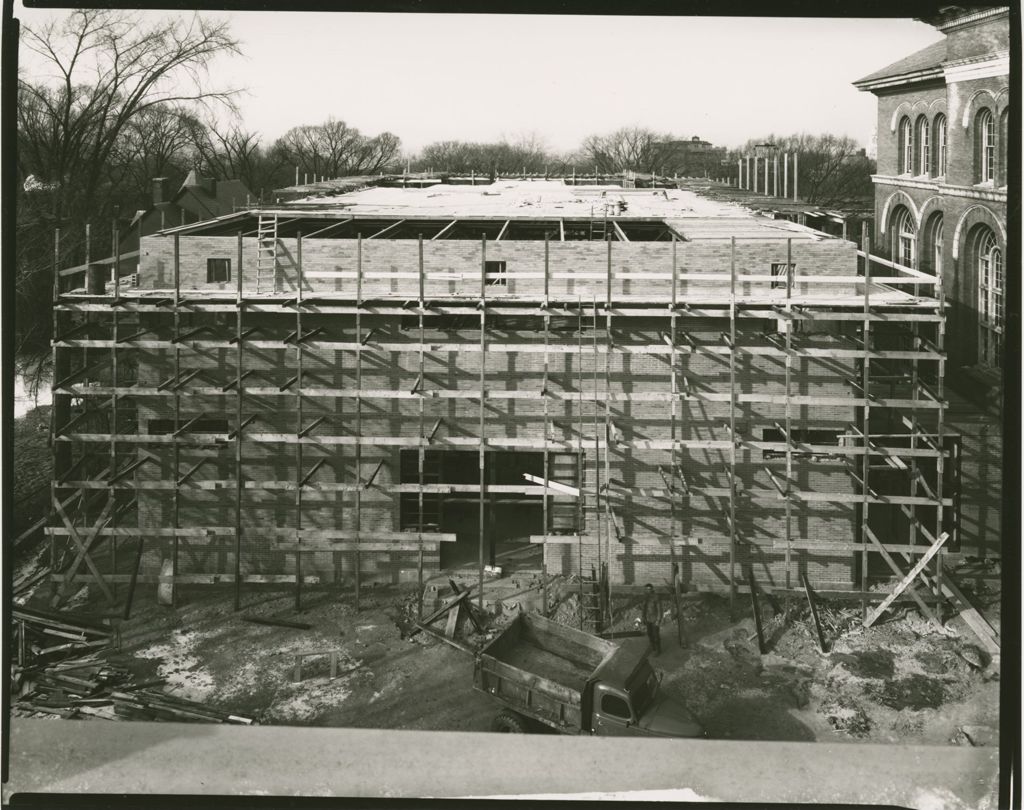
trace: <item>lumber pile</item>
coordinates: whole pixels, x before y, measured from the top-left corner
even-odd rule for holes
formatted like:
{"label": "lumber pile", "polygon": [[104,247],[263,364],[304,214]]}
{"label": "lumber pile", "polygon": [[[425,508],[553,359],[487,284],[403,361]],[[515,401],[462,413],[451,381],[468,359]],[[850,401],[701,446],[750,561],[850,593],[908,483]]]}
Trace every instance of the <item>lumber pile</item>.
{"label": "lumber pile", "polygon": [[69,614],[15,606],[12,611],[15,664],[12,668],[13,711],[16,715],[30,717],[55,716],[66,718],[93,716],[111,720],[122,718],[187,722],[210,722],[252,724],[254,720],[153,690],[166,682],[162,677],[138,681],[128,670],[101,659],[100,655],[116,646],[116,631],[109,626]]}
{"label": "lumber pile", "polygon": [[22,606],[14,606],[12,610],[13,628],[12,639],[16,645],[15,663],[17,667],[23,669],[36,664],[51,663],[88,652],[113,646],[115,631],[111,626],[91,621],[71,614],[33,609]]}

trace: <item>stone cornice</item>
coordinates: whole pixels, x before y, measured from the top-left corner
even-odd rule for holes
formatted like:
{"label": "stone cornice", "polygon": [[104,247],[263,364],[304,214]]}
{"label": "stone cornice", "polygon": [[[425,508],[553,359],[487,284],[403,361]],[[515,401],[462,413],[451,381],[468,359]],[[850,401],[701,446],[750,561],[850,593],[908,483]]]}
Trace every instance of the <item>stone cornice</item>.
{"label": "stone cornice", "polygon": [[981,10],[960,15],[946,21],[939,23],[931,23],[940,31],[947,34],[961,29],[985,20],[997,18],[1001,16],[1008,16],[1009,7],[1000,7],[998,8]]}
{"label": "stone cornice", "polygon": [[900,176],[872,175],[872,181],[877,185],[891,186],[910,189],[921,189],[931,191],[944,196],[961,197],[978,200],[1006,204],[1007,200],[1007,189],[1003,188],[997,188],[982,186],[963,186],[947,184],[938,180]]}
{"label": "stone cornice", "polygon": [[976,79],[1009,76],[1009,51],[1000,51],[977,57],[949,62],[943,64],[943,72],[947,83],[951,83]]}

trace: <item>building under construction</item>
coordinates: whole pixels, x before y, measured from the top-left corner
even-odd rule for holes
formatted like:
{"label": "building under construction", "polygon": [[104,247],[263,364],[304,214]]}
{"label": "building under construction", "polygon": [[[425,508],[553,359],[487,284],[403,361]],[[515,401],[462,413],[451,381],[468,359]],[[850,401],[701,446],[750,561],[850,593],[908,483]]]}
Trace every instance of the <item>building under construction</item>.
{"label": "building under construction", "polygon": [[540,545],[544,574],[605,574],[613,586],[673,582],[736,593],[751,580],[782,590],[805,587],[875,599],[872,587],[923,560],[941,578],[943,556],[965,551],[972,538],[959,535],[957,439],[944,423],[944,303],[937,277],[872,257],[867,237],[862,245],[680,189],[572,185],[558,180],[498,180],[492,184],[366,189],[245,210],[141,237],[138,254],[61,269],[55,294],[52,564],[63,593],[85,580],[111,596],[117,582],[232,583],[236,592],[266,582],[335,588],[358,591],[371,583],[419,582],[445,568],[492,565],[502,543]]}

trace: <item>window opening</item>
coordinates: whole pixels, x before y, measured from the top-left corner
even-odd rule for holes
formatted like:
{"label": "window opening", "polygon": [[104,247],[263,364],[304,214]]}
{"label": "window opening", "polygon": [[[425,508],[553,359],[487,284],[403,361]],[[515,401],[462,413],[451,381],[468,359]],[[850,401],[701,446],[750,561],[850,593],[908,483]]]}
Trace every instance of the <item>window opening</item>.
{"label": "window opening", "polygon": [[231,262],[230,258],[207,258],[207,283],[228,282],[231,278]]}

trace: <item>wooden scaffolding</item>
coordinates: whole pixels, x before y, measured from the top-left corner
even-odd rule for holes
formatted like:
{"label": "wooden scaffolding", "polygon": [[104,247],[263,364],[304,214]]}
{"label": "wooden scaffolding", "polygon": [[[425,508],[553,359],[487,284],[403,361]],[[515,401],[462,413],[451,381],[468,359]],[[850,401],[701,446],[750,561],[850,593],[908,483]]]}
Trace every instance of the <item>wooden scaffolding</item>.
{"label": "wooden scaffolding", "polygon": [[[238,232],[235,294],[181,289],[180,235],[174,234],[173,290],[126,289],[116,271],[102,291],[65,289],[96,265],[59,270],[59,233],[55,250],[53,446],[55,457],[50,534],[56,600],[68,596],[75,583],[95,583],[112,603],[119,583],[232,583],[238,610],[244,583],[292,582],[298,607],[304,582],[302,555],[327,550],[354,553],[354,599],[361,599],[359,554],[410,551],[418,553],[418,583],[422,594],[424,545],[454,540],[424,526],[424,496],[457,492],[477,496],[479,515],[479,580],[485,581],[487,498],[496,493],[538,496],[542,500],[544,560],[550,544],[573,544],[582,557],[585,536],[550,533],[551,498],[573,493],[574,488],[549,479],[554,452],[592,453],[592,462],[577,476],[577,510],[591,503],[600,569],[613,559],[623,538],[612,495],[657,499],[672,517],[668,548],[674,564],[691,544],[683,524],[691,497],[718,498],[729,529],[728,590],[732,598],[748,589],[737,551],[753,541],[740,530],[736,510],[783,501],[786,531],[771,544],[785,555],[785,590],[802,591],[790,573],[795,552],[812,548],[861,556],[859,598],[865,610],[885,595],[869,589],[869,560],[877,554],[897,577],[938,542],[955,501],[943,471],[949,455],[944,433],[944,301],[939,278],[874,256],[865,232],[858,276],[798,274],[787,239],[784,276],[740,272],[734,239],[726,292],[716,300],[688,301],[678,290],[685,281],[708,281],[709,274],[684,271],[677,263],[674,240],[671,267],[645,276],[671,281],[671,297],[622,303],[613,295],[613,283],[627,273],[614,270],[608,229],[604,300],[556,300],[550,295],[551,261],[545,238],[542,296],[511,298],[494,289],[500,273],[488,269],[486,236],[480,241],[479,292],[438,301],[426,297],[422,236],[420,240],[417,299],[363,298],[362,236],[358,240],[355,297],[318,291],[302,275],[302,234],[296,239],[298,283],[294,291],[257,292],[243,284],[243,232]],[[296,518],[291,526],[260,529],[278,539],[273,550],[294,554],[294,574],[242,575],[241,560],[247,539],[242,507],[248,490],[293,492]],[[860,510],[860,536],[834,543],[794,536],[798,509],[821,502],[855,504]],[[861,375],[850,396],[828,397],[797,393],[794,360],[838,357],[857,363]],[[856,406],[861,417],[839,446],[803,442],[793,433],[794,408]],[[417,531],[362,530],[362,495],[370,488],[395,495],[414,493],[419,503]],[[490,390],[483,360],[487,353],[541,353],[542,390]],[[794,483],[798,459],[814,453],[843,455],[859,492],[802,491]],[[480,372],[475,391],[426,387],[423,362],[432,352],[480,352]],[[541,451],[545,479],[520,485],[494,485],[485,477],[485,454],[498,448]],[[669,469],[659,468],[664,488],[626,487],[611,479],[610,455],[626,448],[670,454]],[[524,400],[542,403],[543,438],[487,436],[486,408]],[[418,404],[417,436],[363,435],[363,403],[414,399]],[[364,356],[392,352],[416,353],[420,372],[415,385],[382,390],[363,388]],[[425,481],[425,455],[429,448],[475,448],[479,458],[479,482],[455,485]],[[234,524],[219,526],[181,525],[180,497],[187,488],[233,492]],[[613,421],[612,403],[663,403],[670,430],[663,438],[622,439]],[[610,362],[615,353],[668,358],[662,390],[625,391],[614,385]],[[216,537],[234,542],[233,572],[181,574],[180,550],[191,553],[190,542]],[[438,435],[441,419],[428,427],[426,399],[477,400],[478,435]],[[681,405],[699,401],[728,404],[728,438],[682,438]],[[354,530],[303,527],[302,505],[327,493],[348,493],[352,499]],[[737,493],[737,454],[744,449],[785,454],[785,476],[767,470],[773,487]],[[784,365],[784,393],[742,392],[736,361],[752,354],[776,358]],[[334,388],[310,382],[306,369],[311,351],[350,353],[355,363],[355,387]],[[293,353],[295,374],[280,386],[256,385],[246,367],[247,352],[272,349]],[[182,470],[180,447],[231,443],[233,474],[215,479],[194,479],[203,461]],[[736,415],[744,402],[783,406],[779,441],[758,440],[741,431]],[[244,471],[254,442],[294,458],[295,476],[289,480],[249,480]],[[306,419],[305,406],[321,398],[353,400],[352,431],[346,435],[317,434],[322,418]],[[724,488],[688,481],[681,460],[684,451],[716,450],[726,457]],[[219,397],[229,424],[222,434],[189,432],[199,416],[182,421],[182,402],[194,396]],[[858,337],[845,336],[838,348],[814,348],[794,339],[794,324],[816,321],[857,325]],[[129,379],[127,357],[140,352],[164,352],[174,359],[172,376],[153,387]],[[171,525],[142,527],[130,517],[141,489],[171,492]],[[478,344],[428,341],[425,317],[472,318],[478,325]],[[728,390],[708,391],[692,385],[686,363],[704,354],[727,360]],[[143,433],[132,421],[133,403],[148,399],[172,403],[173,430],[164,434]],[[416,449],[417,483],[375,483],[385,451]],[[575,392],[549,389],[551,357],[590,354],[593,373],[588,382],[579,362]],[[211,386],[191,366],[189,353],[212,348],[233,352],[231,377]],[[615,345],[613,324],[632,318],[660,319],[665,328],[658,343]],[[260,432],[260,414],[248,405],[254,397],[272,397],[294,413],[294,432]],[[417,319],[416,338],[399,342],[375,339],[362,320],[369,315]],[[912,526],[904,543],[877,536],[869,524],[872,511],[882,506],[898,506]],[[171,572],[162,577],[137,572],[145,541],[172,538]],[[537,338],[528,342],[504,342],[491,334],[493,317],[526,316],[536,324]],[[331,340],[303,323],[311,314],[354,318],[353,340]],[[771,345],[746,345],[738,326],[750,319],[774,318],[785,326]],[[353,453],[356,474],[351,481],[317,482],[313,478],[329,454]],[[878,463],[909,470],[909,493],[879,492],[871,473]],[[931,599],[909,588],[925,615],[939,621],[933,605],[942,592],[944,547],[932,560]],[[170,444],[172,475],[141,482],[134,474],[140,467],[160,461],[149,448]],[[688,319],[714,318],[728,325],[718,342],[697,341],[685,328]],[[554,438],[552,404],[575,405],[576,439]],[[873,413],[899,413],[907,432],[896,441],[872,428]],[[294,329],[285,339],[262,337],[254,318],[294,319]],[[801,296],[796,289],[823,284],[857,285],[861,295]],[[186,313],[232,317],[233,328],[185,327]],[[138,320],[149,312],[171,315],[172,335],[155,334]],[[907,349],[876,346],[878,328],[906,331]],[[555,317],[578,322],[575,343],[552,331]],[[135,569],[118,562],[118,549],[126,540],[136,543]],[[762,298],[738,295],[740,284],[766,289]],[[919,470],[925,461],[936,470],[931,480]],[[377,464],[368,476],[361,474],[367,457]],[[72,562],[61,567],[57,557],[68,549]],[[893,298],[894,289],[914,294]]]}

